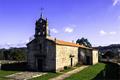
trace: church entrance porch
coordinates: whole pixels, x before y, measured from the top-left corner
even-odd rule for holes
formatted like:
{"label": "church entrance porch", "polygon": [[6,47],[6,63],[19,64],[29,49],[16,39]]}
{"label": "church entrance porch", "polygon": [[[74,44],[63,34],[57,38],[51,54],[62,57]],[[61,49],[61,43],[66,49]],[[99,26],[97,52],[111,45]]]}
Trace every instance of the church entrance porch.
{"label": "church entrance porch", "polygon": [[37,70],[39,71],[43,71],[43,60],[41,59],[37,59]]}
{"label": "church entrance porch", "polygon": [[38,56],[38,55],[35,57],[36,61],[36,70],[39,71],[44,71],[45,63],[45,56],[41,55]]}
{"label": "church entrance porch", "polygon": [[91,60],[90,56],[86,56],[86,64],[89,65],[91,64]]}

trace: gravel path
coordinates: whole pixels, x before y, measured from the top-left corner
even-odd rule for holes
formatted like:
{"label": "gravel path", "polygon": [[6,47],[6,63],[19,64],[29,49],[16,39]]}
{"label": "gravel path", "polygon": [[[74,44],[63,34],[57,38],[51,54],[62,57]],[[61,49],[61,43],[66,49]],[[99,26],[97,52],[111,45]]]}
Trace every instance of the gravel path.
{"label": "gravel path", "polygon": [[8,78],[12,80],[26,80],[37,77],[41,76],[45,74],[46,74],[48,73],[36,72],[18,72],[20,73],[16,73],[11,75],[6,76],[6,78]]}

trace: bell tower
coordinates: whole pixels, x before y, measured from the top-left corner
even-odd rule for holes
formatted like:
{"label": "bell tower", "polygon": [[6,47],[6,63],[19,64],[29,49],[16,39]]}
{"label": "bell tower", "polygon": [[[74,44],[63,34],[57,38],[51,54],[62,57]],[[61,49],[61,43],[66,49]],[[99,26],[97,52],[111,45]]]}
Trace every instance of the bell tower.
{"label": "bell tower", "polygon": [[40,18],[40,19],[37,20],[35,24],[35,38],[42,37],[46,38],[48,35],[48,24],[47,19],[48,18],[44,19],[43,18],[42,12]]}

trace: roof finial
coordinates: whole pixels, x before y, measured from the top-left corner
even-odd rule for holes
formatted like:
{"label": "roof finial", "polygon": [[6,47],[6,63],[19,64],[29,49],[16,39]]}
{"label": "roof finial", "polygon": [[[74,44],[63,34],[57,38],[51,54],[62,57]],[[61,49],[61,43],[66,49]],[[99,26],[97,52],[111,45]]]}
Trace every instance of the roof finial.
{"label": "roof finial", "polygon": [[43,18],[43,12],[44,8],[41,8],[41,14],[40,18]]}
{"label": "roof finial", "polygon": [[41,18],[43,18],[42,11],[40,17]]}
{"label": "roof finial", "polygon": [[50,34],[50,30],[48,30],[48,36],[52,36]]}
{"label": "roof finial", "polygon": [[47,21],[48,21],[47,17],[46,20]]}

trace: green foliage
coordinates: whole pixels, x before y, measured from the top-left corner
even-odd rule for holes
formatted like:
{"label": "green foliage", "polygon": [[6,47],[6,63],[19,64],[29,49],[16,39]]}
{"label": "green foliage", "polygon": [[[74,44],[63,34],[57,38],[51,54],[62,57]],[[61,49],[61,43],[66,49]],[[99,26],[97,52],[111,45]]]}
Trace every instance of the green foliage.
{"label": "green foliage", "polygon": [[110,51],[108,51],[102,56],[106,58],[108,57],[111,58],[114,58],[114,53]]}
{"label": "green foliage", "polygon": [[0,60],[1,60],[5,59],[3,57],[3,53],[5,49],[0,49]]}
{"label": "green foliage", "polygon": [[59,73],[55,73],[49,72],[49,73],[39,77],[31,79],[32,80],[50,80],[48,79],[53,78],[63,74],[70,71],[76,69],[71,67],[65,67],[67,68],[63,70]]}
{"label": "green foliage", "polygon": [[12,50],[11,51],[11,55],[13,59],[14,60],[18,60],[18,61],[26,59],[25,58],[25,53],[20,49],[14,49]]}
{"label": "green foliage", "polygon": [[32,80],[47,80],[51,78],[59,76],[61,73],[55,73],[49,72],[49,73],[39,77],[31,79]]}
{"label": "green foliage", "polygon": [[6,79],[5,76],[16,73],[17,72],[19,71],[8,71],[0,70],[0,80],[8,80],[10,79]]}
{"label": "green foliage", "polygon": [[105,67],[105,64],[101,63],[99,63],[97,64],[84,69],[81,71],[75,74],[74,74],[71,76],[65,79],[66,80],[92,80],[95,76],[96,78],[96,75],[102,71]]}
{"label": "green foliage", "polygon": [[82,38],[77,40],[76,43],[80,43],[78,44],[83,45],[87,47],[92,47],[91,43],[87,40],[89,39],[86,39],[82,37]]}
{"label": "green foliage", "polygon": [[64,66],[64,70],[67,70],[69,67],[68,66]]}
{"label": "green foliage", "polygon": [[25,48],[11,48],[9,49],[0,49],[0,53],[1,57],[0,59],[5,60],[15,60],[19,61],[24,60],[26,59],[26,55],[27,49]]}

